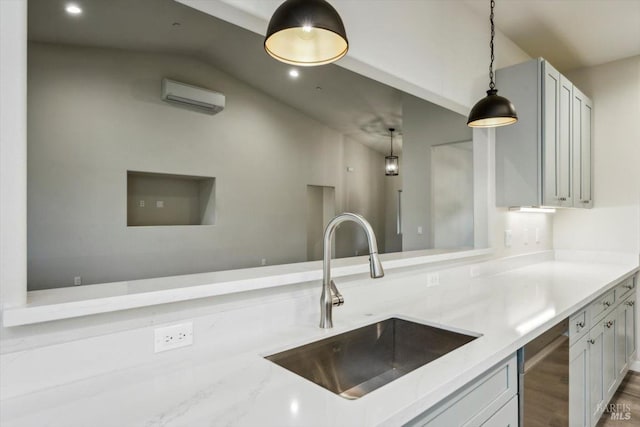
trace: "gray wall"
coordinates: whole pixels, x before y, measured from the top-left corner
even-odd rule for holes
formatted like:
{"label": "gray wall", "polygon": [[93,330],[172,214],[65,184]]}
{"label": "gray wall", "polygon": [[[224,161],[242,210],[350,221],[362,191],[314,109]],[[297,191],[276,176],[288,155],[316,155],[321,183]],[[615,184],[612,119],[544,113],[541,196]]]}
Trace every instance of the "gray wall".
{"label": "gray wall", "polygon": [[[433,222],[431,201],[432,197],[431,168],[431,146],[440,144],[459,141],[467,141],[472,139],[472,130],[466,126],[466,118],[458,114],[428,103],[405,93],[403,100],[403,163],[401,173],[404,172],[402,181],[403,189],[403,200],[402,213],[403,229],[402,242],[403,250],[415,250],[433,248],[433,234],[431,229]],[[418,234],[418,227],[422,227],[422,234]]]}
{"label": "gray wall", "polygon": [[[403,162],[403,157],[399,155],[399,175],[395,176],[385,176],[385,237],[385,252],[398,252],[402,251],[402,234],[397,234],[398,200],[398,190],[402,190],[402,181],[405,172]],[[404,202],[404,192],[401,197]]]}
{"label": "gray wall", "polygon": [[[383,156],[202,62],[187,56],[29,43],[28,118],[28,261],[30,290],[71,285],[74,276],[82,276],[83,284],[258,266],[264,257],[268,265],[306,261],[306,228],[307,184],[335,187],[337,212],[349,210],[361,213],[371,221],[384,248],[383,169]],[[126,227],[126,170],[215,177],[216,189],[216,224],[204,226]],[[162,76],[226,93],[226,109],[215,117],[175,107],[160,100],[160,83]],[[363,235],[339,231],[337,249],[339,257],[361,252]],[[346,165],[354,165],[354,173],[346,173]]]}
{"label": "gray wall", "polygon": [[432,224],[431,231],[433,238],[433,247],[449,249],[456,248],[474,248],[474,189],[473,146],[471,141],[432,146],[431,178],[432,182]]}

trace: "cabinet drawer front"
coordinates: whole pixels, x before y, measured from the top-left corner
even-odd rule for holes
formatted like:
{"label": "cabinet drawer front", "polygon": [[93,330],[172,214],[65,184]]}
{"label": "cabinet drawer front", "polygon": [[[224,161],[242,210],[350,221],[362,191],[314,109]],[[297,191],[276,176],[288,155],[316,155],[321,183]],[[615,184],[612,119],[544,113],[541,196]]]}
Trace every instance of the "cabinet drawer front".
{"label": "cabinet drawer front", "polygon": [[409,422],[406,426],[452,427],[457,426],[480,426],[487,420],[517,393],[517,365],[515,355],[491,369],[444,401]]}
{"label": "cabinet drawer front", "polygon": [[588,332],[589,328],[589,316],[587,315],[588,309],[584,308],[571,316],[569,322],[569,330],[570,344],[572,344],[578,340]]}
{"label": "cabinet drawer front", "polygon": [[628,278],[615,288],[616,302],[620,302],[629,296],[636,287],[636,275]]}
{"label": "cabinet drawer front", "polygon": [[609,312],[613,309],[615,302],[615,290],[611,290],[593,302],[589,307],[591,325],[602,318],[605,314]]}
{"label": "cabinet drawer front", "polygon": [[480,426],[484,427],[518,427],[518,398],[519,397],[515,396],[488,420]]}

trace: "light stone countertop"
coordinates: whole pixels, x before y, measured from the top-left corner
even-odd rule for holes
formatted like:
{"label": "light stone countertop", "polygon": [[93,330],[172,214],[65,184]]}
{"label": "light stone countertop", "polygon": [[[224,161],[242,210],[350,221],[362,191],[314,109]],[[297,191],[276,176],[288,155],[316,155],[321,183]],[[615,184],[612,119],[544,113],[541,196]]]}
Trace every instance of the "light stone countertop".
{"label": "light stone countertop", "polygon": [[[607,264],[603,263],[555,260],[542,262],[496,274],[469,277],[472,267],[463,274],[442,275],[439,286],[426,287],[428,270],[395,271],[380,280],[359,279],[340,288],[347,304],[334,310],[334,330],[324,332],[317,327],[318,316],[317,295],[306,295],[295,307],[275,313],[272,318],[261,312],[258,319],[227,318],[224,326],[230,333],[220,337],[215,351],[151,366],[125,370],[2,401],[0,420],[4,427],[31,426],[280,426],[351,426],[402,425],[507,357],[531,339],[579,309],[626,277],[638,271],[638,262],[630,260]],[[266,355],[385,319],[392,316],[479,333],[480,338],[356,400],[346,400],[264,359]],[[269,324],[293,315],[299,320],[274,329]]]}

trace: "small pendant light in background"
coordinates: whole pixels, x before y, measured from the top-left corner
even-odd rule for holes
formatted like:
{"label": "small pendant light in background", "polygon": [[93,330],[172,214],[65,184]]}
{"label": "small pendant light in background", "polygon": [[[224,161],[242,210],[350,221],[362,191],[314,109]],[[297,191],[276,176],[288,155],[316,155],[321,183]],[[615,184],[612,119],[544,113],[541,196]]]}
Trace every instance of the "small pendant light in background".
{"label": "small pendant light in background", "polygon": [[314,66],[327,64],[336,61],[344,56],[348,49],[348,42],[345,29],[341,18],[335,9],[325,0],[286,0],[273,14],[269,23],[264,45],[266,52],[275,59],[285,63],[301,66]]}
{"label": "small pendant light in background", "polygon": [[518,120],[514,105],[506,98],[497,95],[498,90],[495,87],[493,68],[494,56],[494,39],[495,35],[494,14],[495,0],[490,0],[490,10],[491,36],[490,47],[491,51],[490,70],[490,84],[487,92],[487,96],[476,103],[470,113],[467,123],[469,127],[479,127],[483,128],[496,127],[513,124]]}
{"label": "small pendant light in background", "polygon": [[389,128],[390,135],[391,141],[391,146],[390,155],[385,157],[385,176],[397,176],[399,173],[399,165],[398,156],[393,156],[393,133],[395,130],[395,128]]}

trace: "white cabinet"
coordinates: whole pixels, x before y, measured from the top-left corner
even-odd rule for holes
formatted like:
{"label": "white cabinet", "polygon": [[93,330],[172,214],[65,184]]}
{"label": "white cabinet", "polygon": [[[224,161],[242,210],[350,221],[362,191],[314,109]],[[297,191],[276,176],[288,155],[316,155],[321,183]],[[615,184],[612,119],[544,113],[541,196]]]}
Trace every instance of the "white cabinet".
{"label": "white cabinet", "polygon": [[[592,104],[571,82],[541,57],[527,62],[498,70],[496,76],[501,95],[513,101],[519,116],[518,123],[496,129],[496,201],[498,206],[520,206],[591,207],[591,126]],[[576,145],[582,147],[578,150],[576,159]],[[576,174],[581,175],[577,183]],[[588,203],[579,202],[584,198]],[[575,191],[581,191],[580,196]]]}
{"label": "white cabinet", "polygon": [[[586,307],[580,310],[570,317],[570,321],[576,325],[570,325],[569,376],[569,418],[571,427],[595,427],[604,410],[629,369],[630,362],[635,356],[637,351],[636,334],[637,322],[635,289],[637,277],[629,277],[610,290],[595,299]],[[585,334],[582,325],[588,325],[589,331]]]}
{"label": "white cabinet", "polygon": [[573,85],[547,62],[543,60],[542,65],[543,75],[542,120],[543,133],[542,150],[544,158],[543,169],[543,205],[568,207],[573,205],[572,194],[572,131],[571,127],[572,119],[572,97]]}
{"label": "white cabinet", "polygon": [[629,316],[631,310],[627,310],[630,307],[625,304],[620,304],[617,308],[615,314],[616,321],[615,326],[615,362],[616,376],[619,377],[623,376],[629,366],[629,361],[626,348],[627,344],[626,340],[628,323],[627,322],[627,316]]}
{"label": "white cabinet", "polygon": [[590,426],[590,408],[588,388],[589,386],[590,361],[589,357],[590,353],[589,348],[589,335],[584,335],[570,347],[569,386],[569,394],[570,398],[569,405],[569,417],[572,427],[586,427]]}
{"label": "white cabinet", "polygon": [[626,357],[628,361],[632,361],[637,352],[636,329],[637,331],[637,311],[635,306],[637,299],[636,295],[633,295],[623,302],[626,308],[627,315],[625,316],[626,324],[625,330],[626,332]]}
{"label": "white cabinet", "polygon": [[572,113],[573,115],[572,138],[573,144],[573,206],[578,207],[591,208],[593,205],[592,188],[592,133],[593,105],[591,100],[581,92],[578,88],[574,86],[573,91]]}
{"label": "white cabinet", "polygon": [[618,378],[618,374],[616,366],[616,344],[618,324],[616,317],[616,312],[614,311],[603,320],[603,345],[604,349],[602,366],[604,371],[603,377],[605,392],[605,400],[615,392],[616,384],[616,379]]}
{"label": "white cabinet", "polygon": [[452,395],[407,423],[404,427],[457,427],[486,426],[517,427],[518,417],[517,391],[518,385],[517,362],[516,355],[514,354],[469,383]]}
{"label": "white cabinet", "polygon": [[589,397],[589,403],[590,425],[595,426],[603,411],[605,403],[606,395],[605,365],[606,353],[604,345],[604,328],[602,323],[599,323],[591,329],[588,336],[589,350],[589,385],[588,389]]}
{"label": "white cabinet", "polygon": [[519,427],[518,416],[518,396],[513,396],[510,401],[506,404],[485,422],[480,426],[484,427]]}
{"label": "white cabinet", "polygon": [[617,309],[618,328],[616,338],[616,365],[619,376],[624,374],[628,369],[636,354],[636,329],[637,325],[636,312],[636,295],[631,295],[620,304]]}

